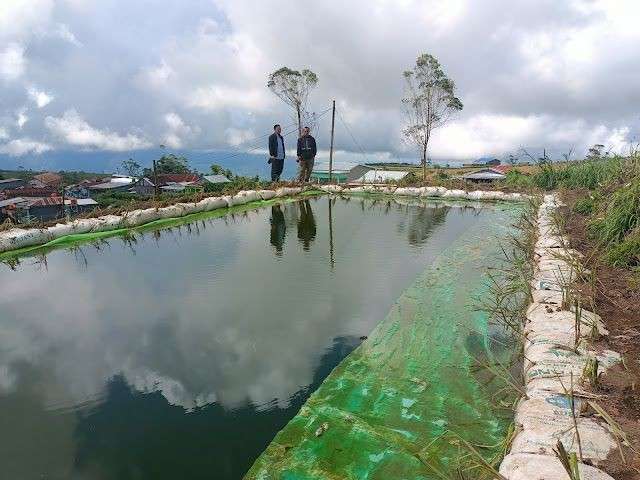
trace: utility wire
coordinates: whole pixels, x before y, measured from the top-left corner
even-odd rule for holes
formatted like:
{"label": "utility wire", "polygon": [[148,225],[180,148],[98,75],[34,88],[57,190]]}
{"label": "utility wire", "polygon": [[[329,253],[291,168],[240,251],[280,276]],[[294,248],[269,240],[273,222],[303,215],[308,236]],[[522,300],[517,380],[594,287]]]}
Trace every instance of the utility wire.
{"label": "utility wire", "polygon": [[356,139],[351,130],[338,109],[336,109],[336,111],[340,120],[346,131],[347,131],[354,143],[358,148],[363,155],[365,159],[366,163],[370,163],[367,155],[364,150]]}
{"label": "utility wire", "polygon": [[[231,159],[246,154],[263,147],[262,143],[261,143],[254,146],[232,154],[227,155],[223,157],[216,158],[216,161],[222,161]],[[250,142],[254,142],[257,140],[261,140],[270,136],[272,134],[266,134],[246,141],[246,143]],[[331,107],[319,113],[316,118],[319,119],[332,109]],[[297,126],[295,128],[284,133],[282,136],[285,137],[298,130]],[[287,125],[287,127],[297,125],[297,122]],[[235,147],[239,149],[241,147]]]}

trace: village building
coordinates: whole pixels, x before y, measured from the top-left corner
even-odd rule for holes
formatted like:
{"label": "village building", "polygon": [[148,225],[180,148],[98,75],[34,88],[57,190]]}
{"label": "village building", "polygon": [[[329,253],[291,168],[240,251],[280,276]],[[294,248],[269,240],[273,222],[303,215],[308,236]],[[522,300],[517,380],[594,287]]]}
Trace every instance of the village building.
{"label": "village building", "polygon": [[23,187],[27,185],[26,181],[22,179],[12,178],[7,179],[0,179],[0,191],[16,189],[16,188]]}
{"label": "village building", "polygon": [[57,173],[53,172],[45,172],[45,173],[34,175],[31,180],[30,183],[32,186],[38,188],[51,187],[58,188],[62,183],[63,179],[61,175]]}

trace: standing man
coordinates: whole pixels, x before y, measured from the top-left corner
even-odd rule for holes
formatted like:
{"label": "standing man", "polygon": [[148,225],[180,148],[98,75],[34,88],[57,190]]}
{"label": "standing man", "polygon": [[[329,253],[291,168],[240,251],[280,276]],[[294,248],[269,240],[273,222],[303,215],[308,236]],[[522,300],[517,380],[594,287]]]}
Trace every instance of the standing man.
{"label": "standing man", "polygon": [[267,163],[271,164],[271,178],[272,182],[276,182],[280,180],[280,176],[283,170],[285,155],[285,148],[283,138],[281,135],[281,126],[277,123],[274,127],[274,133],[269,136],[268,144],[270,157]]}
{"label": "standing man", "polygon": [[308,182],[310,178],[313,169],[315,157],[317,152],[316,142],[314,138],[310,135],[310,131],[309,127],[303,127],[302,136],[298,139],[297,146],[297,150],[298,162],[300,166],[299,171],[299,182]]}

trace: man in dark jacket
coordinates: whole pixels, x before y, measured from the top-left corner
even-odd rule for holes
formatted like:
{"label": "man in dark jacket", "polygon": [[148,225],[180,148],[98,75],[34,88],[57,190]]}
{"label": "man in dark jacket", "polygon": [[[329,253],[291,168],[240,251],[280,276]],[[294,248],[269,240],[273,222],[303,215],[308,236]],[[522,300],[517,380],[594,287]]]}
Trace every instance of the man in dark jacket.
{"label": "man in dark jacket", "polygon": [[298,139],[297,146],[297,150],[298,162],[300,166],[299,171],[299,176],[298,180],[301,182],[308,182],[310,178],[313,169],[315,157],[317,152],[316,142],[314,138],[310,135],[310,131],[309,127],[303,127],[302,136]]}
{"label": "man in dark jacket", "polygon": [[267,163],[271,164],[271,178],[272,182],[279,181],[283,169],[285,156],[286,156],[283,137],[281,135],[281,126],[277,123],[274,127],[274,133],[269,136],[268,144],[270,157]]}

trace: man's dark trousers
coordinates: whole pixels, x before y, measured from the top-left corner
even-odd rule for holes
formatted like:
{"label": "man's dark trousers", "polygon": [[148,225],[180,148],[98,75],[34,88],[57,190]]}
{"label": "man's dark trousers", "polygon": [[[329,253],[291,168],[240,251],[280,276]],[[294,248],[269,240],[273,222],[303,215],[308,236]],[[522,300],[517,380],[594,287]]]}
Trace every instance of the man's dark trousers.
{"label": "man's dark trousers", "polygon": [[273,158],[272,160],[271,158],[271,180],[275,182],[275,181],[279,181],[281,173],[282,173],[284,164],[284,159],[277,159]]}

